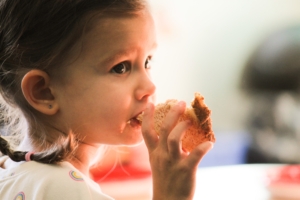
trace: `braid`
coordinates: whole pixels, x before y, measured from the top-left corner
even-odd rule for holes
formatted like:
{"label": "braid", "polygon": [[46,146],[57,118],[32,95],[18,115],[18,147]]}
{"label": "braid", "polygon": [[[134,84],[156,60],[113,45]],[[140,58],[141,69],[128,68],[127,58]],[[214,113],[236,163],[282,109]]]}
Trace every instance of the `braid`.
{"label": "braid", "polygon": [[53,146],[53,148],[48,151],[47,151],[36,153],[31,156],[31,160],[32,160],[43,163],[54,163],[61,162],[72,156],[72,151],[73,153],[77,145],[77,143],[74,139],[74,137],[73,133],[71,133],[66,136],[68,137],[62,137],[58,138],[62,141],[57,141],[58,145]]}
{"label": "braid", "polygon": [[[52,151],[47,151],[35,153],[30,156],[30,160],[36,161],[42,163],[55,163],[63,161],[70,156],[70,152],[73,152],[76,146],[74,140],[73,134],[69,134],[67,139],[64,138],[64,142],[58,147],[53,148]],[[23,151],[15,151],[11,149],[9,144],[7,140],[0,136],[0,151],[5,155],[9,156],[9,158],[16,162],[24,161],[26,160],[25,155],[29,152]]]}
{"label": "braid", "polygon": [[13,151],[10,147],[9,143],[5,139],[0,136],[0,150],[4,155],[8,155],[12,160],[17,162],[22,161],[24,161],[25,160],[25,156],[27,152],[17,151]]}

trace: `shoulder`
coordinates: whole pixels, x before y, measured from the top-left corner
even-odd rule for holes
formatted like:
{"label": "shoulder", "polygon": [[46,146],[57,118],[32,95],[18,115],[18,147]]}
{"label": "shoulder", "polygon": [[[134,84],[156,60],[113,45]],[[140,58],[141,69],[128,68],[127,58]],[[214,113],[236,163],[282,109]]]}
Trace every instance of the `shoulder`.
{"label": "shoulder", "polygon": [[27,170],[27,175],[29,175],[27,179],[28,184],[30,182],[34,184],[34,189],[41,197],[49,199],[88,199],[93,199],[110,200],[112,199],[102,193],[99,185],[94,182],[89,178],[85,176],[81,173],[69,163],[65,162],[58,164],[43,164],[32,161],[24,164],[24,170]]}

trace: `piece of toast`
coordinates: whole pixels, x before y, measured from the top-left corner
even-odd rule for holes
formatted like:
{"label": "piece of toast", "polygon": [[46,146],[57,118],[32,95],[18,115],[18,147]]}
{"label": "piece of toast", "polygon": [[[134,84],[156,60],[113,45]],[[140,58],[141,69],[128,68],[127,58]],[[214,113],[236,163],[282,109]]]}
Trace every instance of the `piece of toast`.
{"label": "piece of toast", "polygon": [[[214,133],[212,129],[212,125],[210,116],[212,111],[204,104],[204,97],[198,93],[195,93],[195,98],[191,103],[191,107],[187,107],[183,115],[180,117],[178,122],[186,120],[190,120],[192,124],[186,131],[182,140],[182,148],[186,151],[190,152],[197,146],[201,143],[208,141],[214,142],[216,141]],[[172,99],[167,101],[164,103],[156,104],[155,109],[154,118],[155,126],[154,128],[159,136],[161,126],[167,114],[172,106],[176,105],[179,101]]]}

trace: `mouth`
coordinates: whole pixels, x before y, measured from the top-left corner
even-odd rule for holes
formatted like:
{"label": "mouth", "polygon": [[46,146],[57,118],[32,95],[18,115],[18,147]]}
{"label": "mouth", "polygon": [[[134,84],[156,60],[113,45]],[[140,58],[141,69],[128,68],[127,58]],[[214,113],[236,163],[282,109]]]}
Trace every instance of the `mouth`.
{"label": "mouth", "polygon": [[133,127],[141,126],[142,122],[141,117],[143,115],[143,111],[142,113],[140,113],[134,117],[127,121],[127,124],[129,124]]}

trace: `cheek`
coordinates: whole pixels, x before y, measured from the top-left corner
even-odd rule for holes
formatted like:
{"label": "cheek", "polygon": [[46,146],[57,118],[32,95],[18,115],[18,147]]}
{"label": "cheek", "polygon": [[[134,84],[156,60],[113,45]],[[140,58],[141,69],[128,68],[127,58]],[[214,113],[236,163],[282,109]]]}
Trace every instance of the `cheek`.
{"label": "cheek", "polygon": [[99,113],[95,113],[95,115],[98,115],[104,123],[101,123],[101,124],[114,127],[118,127],[128,120],[128,115],[129,117],[128,110],[128,105],[124,99],[124,101],[120,100],[123,98],[116,98],[116,96],[114,100],[110,100],[98,102],[99,104],[98,108],[94,108],[95,111]]}

